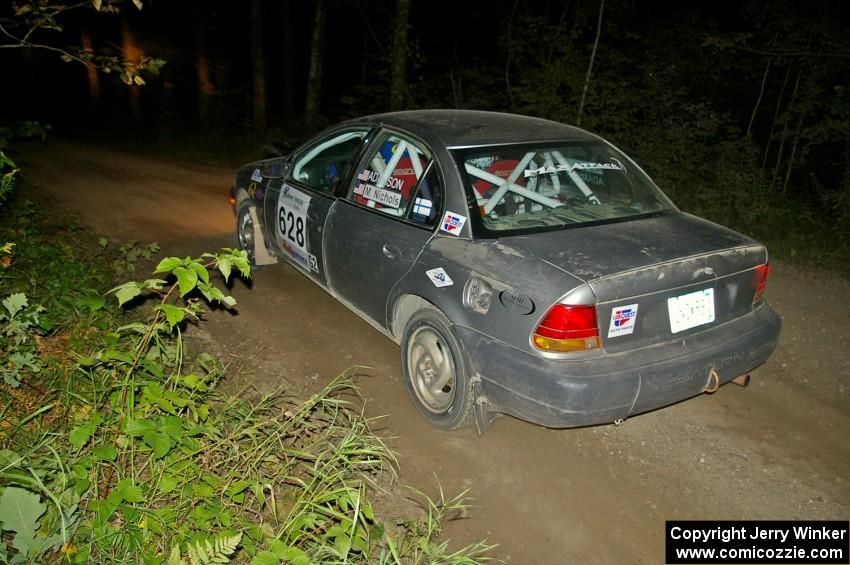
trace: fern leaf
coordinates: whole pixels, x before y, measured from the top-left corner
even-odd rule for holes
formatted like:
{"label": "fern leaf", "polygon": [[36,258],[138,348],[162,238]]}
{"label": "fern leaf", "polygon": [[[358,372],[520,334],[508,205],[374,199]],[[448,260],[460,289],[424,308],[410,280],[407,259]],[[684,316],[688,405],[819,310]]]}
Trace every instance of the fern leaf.
{"label": "fern leaf", "polygon": [[180,550],[179,545],[175,545],[171,551],[168,559],[165,565],[188,565],[187,561],[182,558]]}
{"label": "fern leaf", "polygon": [[241,532],[231,536],[225,536],[214,539],[216,540],[212,544],[209,539],[200,540],[194,544],[188,544],[188,550],[189,558],[192,565],[208,565],[225,564],[230,562],[230,558],[237,548],[242,538]]}
{"label": "fern leaf", "polygon": [[233,555],[240,543],[242,538],[242,533],[240,532],[232,536],[226,536],[219,538],[216,542],[215,546],[217,553],[229,557]]}

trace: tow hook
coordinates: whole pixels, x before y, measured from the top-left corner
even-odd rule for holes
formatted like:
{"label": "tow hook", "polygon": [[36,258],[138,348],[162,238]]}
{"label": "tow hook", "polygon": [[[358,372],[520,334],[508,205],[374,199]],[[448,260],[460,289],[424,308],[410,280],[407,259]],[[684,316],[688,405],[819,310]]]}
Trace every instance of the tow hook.
{"label": "tow hook", "polygon": [[709,371],[708,378],[704,392],[708,394],[712,394],[718,390],[720,385],[720,380],[719,375],[716,370],[713,368]]}

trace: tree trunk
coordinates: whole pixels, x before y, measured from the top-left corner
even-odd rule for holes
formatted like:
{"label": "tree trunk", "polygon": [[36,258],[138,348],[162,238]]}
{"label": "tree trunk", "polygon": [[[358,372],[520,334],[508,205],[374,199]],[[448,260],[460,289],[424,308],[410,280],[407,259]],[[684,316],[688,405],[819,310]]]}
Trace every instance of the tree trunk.
{"label": "tree trunk", "polygon": [[250,7],[250,32],[252,75],[252,96],[253,126],[255,131],[264,131],[267,125],[266,106],[266,96],[265,63],[263,41],[263,27],[262,0],[251,0]]}
{"label": "tree trunk", "polygon": [[[788,126],[787,121],[783,127],[783,131],[780,137],[780,144],[777,155],[775,164],[773,170],[773,174],[770,186],[775,188],[781,165]],[[802,68],[799,68],[794,88],[786,110],[791,110],[794,105],[800,83],[802,72]]]}
{"label": "tree trunk", "polygon": [[390,109],[396,111],[404,108],[407,94],[406,74],[407,42],[409,22],[410,0],[396,0],[396,10],[391,58],[390,101]]}
{"label": "tree trunk", "polygon": [[783,184],[782,191],[783,198],[786,195],[788,186],[794,163],[800,139],[803,122],[803,115],[801,115],[798,121],[793,144],[787,165],[786,172]]}
{"label": "tree trunk", "polygon": [[772,62],[772,58],[768,58],[761,83],[760,90],[757,99],[753,108],[746,132],[746,137],[749,138],[751,134],[752,127],[757,114],[757,112],[764,94],[765,86],[769,73]]}
{"label": "tree trunk", "polygon": [[201,130],[207,130],[211,122],[211,98],[215,90],[210,77],[209,61],[206,52],[204,32],[206,23],[205,18],[205,10],[196,3],[194,12],[195,40],[196,75],[198,107],[198,122]]}
{"label": "tree trunk", "polygon": [[315,13],[312,33],[305,108],[305,118],[308,123],[315,123],[318,118],[320,106],[323,61],[325,21],[326,17],[326,5],[325,0],[315,0]]}
{"label": "tree trunk", "polygon": [[294,29],[293,22],[292,0],[282,0],[282,21],[283,59],[283,70],[282,112],[285,120],[294,118],[295,94],[294,51],[292,38]]}
{"label": "tree trunk", "polygon": [[777,122],[781,107],[781,104],[791,71],[791,65],[789,64],[787,68],[781,89],[777,98],[776,106],[770,130],[765,147],[761,169],[764,170],[769,156],[769,152],[774,136]]}
{"label": "tree trunk", "polygon": [[[86,67],[87,77],[90,94],[90,106],[93,111],[96,110],[100,99],[100,91],[99,76],[95,65],[87,62]],[[81,43],[83,51],[92,54],[94,53],[91,37],[87,29],[84,25],[81,29]]]}
{"label": "tree trunk", "polygon": [[[122,35],[121,54],[125,67],[135,67],[141,60],[144,55],[143,51],[139,48],[136,42],[135,37],[126,20],[122,20]],[[128,98],[132,116],[137,125],[141,123],[141,106],[139,86],[132,84],[127,86]]]}
{"label": "tree trunk", "polygon": [[460,109],[462,105],[462,86],[461,77],[455,78],[454,69],[451,69],[449,77],[452,90],[452,95],[455,109]]}
{"label": "tree trunk", "polygon": [[507,26],[507,51],[504,74],[506,91],[508,96],[509,108],[513,108],[514,104],[510,79],[510,69],[512,60],[513,50],[512,31],[516,13],[520,0],[515,0]]}
{"label": "tree trunk", "polygon": [[580,126],[587,93],[592,74],[593,65],[601,33],[605,0],[600,0],[598,19],[596,34],[586,75],[576,119],[576,125]]}

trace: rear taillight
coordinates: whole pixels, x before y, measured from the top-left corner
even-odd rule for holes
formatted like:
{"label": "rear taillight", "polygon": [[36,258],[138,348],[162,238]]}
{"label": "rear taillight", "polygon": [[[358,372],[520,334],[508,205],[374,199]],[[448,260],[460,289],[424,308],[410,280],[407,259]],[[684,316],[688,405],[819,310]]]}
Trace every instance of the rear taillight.
{"label": "rear taillight", "polygon": [[770,270],[769,263],[755,267],[753,280],[754,294],[752,303],[755,304],[760,301],[763,293]]}
{"label": "rear taillight", "polygon": [[564,352],[579,351],[600,348],[600,341],[595,307],[591,305],[571,305],[557,304],[546,314],[532,335],[532,342],[537,349],[553,352]]}

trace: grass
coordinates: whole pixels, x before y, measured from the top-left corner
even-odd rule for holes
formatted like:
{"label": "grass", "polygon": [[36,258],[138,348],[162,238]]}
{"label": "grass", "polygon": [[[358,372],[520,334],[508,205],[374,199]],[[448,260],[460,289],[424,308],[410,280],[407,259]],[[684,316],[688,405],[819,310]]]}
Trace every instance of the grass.
{"label": "grass", "polygon": [[376,488],[395,477],[396,459],[359,408],[355,384],[343,374],[308,398],[295,398],[282,388],[261,396],[250,389],[228,394],[218,386],[232,370],[208,353],[187,356],[181,335],[188,322],[196,323],[207,302],[235,308],[223,282],[230,277],[250,275],[244,253],[230,249],[193,258],[161,257],[151,278],[114,285],[157,254],[155,246],[113,245],[71,222],[45,213],[42,208],[22,200],[4,211],[0,240],[14,242],[0,275],[0,353],[6,362],[0,396],[0,562],[145,563],[221,562],[282,563],[478,563],[486,560],[493,547],[482,542],[455,549],[440,537],[444,521],[466,513],[465,496],[422,498],[425,514],[389,522],[377,514],[372,501]]}

